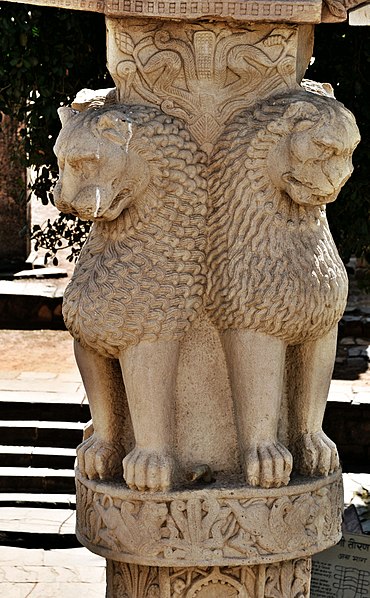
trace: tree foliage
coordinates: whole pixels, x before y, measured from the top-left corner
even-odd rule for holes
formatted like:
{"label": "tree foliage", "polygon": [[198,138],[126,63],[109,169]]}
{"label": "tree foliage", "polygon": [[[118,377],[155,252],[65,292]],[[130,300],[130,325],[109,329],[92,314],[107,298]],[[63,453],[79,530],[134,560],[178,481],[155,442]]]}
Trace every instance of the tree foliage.
{"label": "tree foliage", "polygon": [[[26,165],[35,168],[36,176],[31,189],[44,204],[53,201],[52,190],[57,174],[57,167],[53,146],[61,126],[57,113],[58,106],[69,104],[79,90],[86,87],[95,89],[113,85],[106,68],[104,15],[6,2],[0,2],[0,113],[7,114],[18,121],[25,146]],[[88,225],[70,216],[62,216],[54,223],[48,223],[45,228],[34,231],[36,242],[52,251],[65,244],[62,237],[73,247],[72,255],[78,253],[78,249],[87,234]]]}
{"label": "tree foliage", "polygon": [[[37,169],[37,176],[32,189],[44,204],[52,200],[52,189],[57,173],[55,157],[52,148],[60,128],[56,110],[60,105],[68,104],[78,91],[84,87],[97,88],[113,86],[105,66],[105,27],[102,15],[4,2],[0,2],[0,46],[2,59],[0,63],[0,112],[11,115],[21,123],[28,164]],[[335,203],[328,207],[328,215],[335,240],[345,261],[352,254],[370,256],[370,206],[369,179],[370,149],[369,88],[370,39],[368,27],[351,27],[347,24],[321,25],[316,28],[315,59],[306,76],[317,81],[329,82],[333,85],[336,97],[352,110],[356,117],[362,134],[362,142],[354,157],[355,172]],[[90,226],[70,216],[62,216],[54,223],[49,223],[44,230],[34,231],[35,241],[52,252],[63,245],[62,236],[72,248],[71,257],[76,256]]]}
{"label": "tree foliage", "polygon": [[352,254],[366,257],[370,262],[370,99],[370,32],[368,27],[351,27],[346,23],[334,25],[323,25],[316,27],[316,33],[314,53],[315,61],[308,71],[307,77],[315,80],[332,84],[336,98],[354,113],[361,133],[362,140],[355,152],[353,160],[354,166],[354,173],[341,192],[337,200],[327,208],[329,221],[333,235],[342,257],[346,262]]}

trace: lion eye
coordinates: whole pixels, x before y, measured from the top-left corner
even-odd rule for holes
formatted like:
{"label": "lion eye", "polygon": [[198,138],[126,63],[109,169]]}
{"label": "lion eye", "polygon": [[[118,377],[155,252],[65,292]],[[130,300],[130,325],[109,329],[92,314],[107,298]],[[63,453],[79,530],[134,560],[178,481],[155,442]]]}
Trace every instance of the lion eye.
{"label": "lion eye", "polygon": [[323,146],[320,158],[323,159],[328,159],[333,156],[335,152],[334,148],[324,147]]}
{"label": "lion eye", "polygon": [[67,158],[67,161],[70,166],[75,170],[85,171],[89,171],[89,172],[96,168],[97,161],[95,157],[77,157],[79,158],[69,157],[71,158]]}

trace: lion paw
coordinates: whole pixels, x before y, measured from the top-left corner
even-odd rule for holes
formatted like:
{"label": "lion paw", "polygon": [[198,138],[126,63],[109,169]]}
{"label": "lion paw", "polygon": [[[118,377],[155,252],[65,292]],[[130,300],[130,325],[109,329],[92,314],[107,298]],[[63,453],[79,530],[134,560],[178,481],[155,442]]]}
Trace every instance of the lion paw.
{"label": "lion paw", "polygon": [[124,478],[129,488],[141,491],[156,491],[167,490],[171,485],[174,468],[174,461],[167,453],[136,448],[123,459]]}
{"label": "lion paw", "polygon": [[338,454],[336,446],[326,435],[323,431],[312,433],[307,433],[303,435],[294,443],[293,450],[295,468],[300,474],[311,476],[326,476],[337,470],[340,466]]}
{"label": "lion paw", "polygon": [[288,450],[279,442],[261,442],[247,449],[245,453],[244,467],[246,482],[252,486],[259,486],[265,488],[273,488],[283,486],[289,484],[290,475],[292,468],[292,456]]}
{"label": "lion paw", "polygon": [[122,452],[110,443],[100,440],[93,435],[77,447],[77,463],[79,471],[89,479],[110,479],[122,477]]}

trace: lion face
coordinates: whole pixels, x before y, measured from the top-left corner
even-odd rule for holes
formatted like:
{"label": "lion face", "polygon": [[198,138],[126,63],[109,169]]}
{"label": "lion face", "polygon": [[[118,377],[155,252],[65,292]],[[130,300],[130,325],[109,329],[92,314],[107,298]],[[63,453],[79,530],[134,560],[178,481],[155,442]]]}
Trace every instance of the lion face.
{"label": "lion face", "polygon": [[303,132],[293,133],[290,139],[291,171],[287,175],[283,175],[286,185],[286,190],[289,196],[297,203],[304,205],[319,205],[333,202],[337,197],[341,189],[353,172],[352,157],[353,152],[359,141],[359,134],[356,125],[348,117],[346,125],[337,123],[337,127],[322,125],[316,129]]}
{"label": "lion face", "polygon": [[278,188],[286,193],[295,202],[301,205],[317,206],[333,202],[337,197],[341,189],[352,173],[353,169],[352,160],[352,154],[360,140],[359,132],[352,114],[338,104],[330,114],[315,114],[317,120],[304,119],[298,120],[287,136],[282,138],[275,148],[272,160],[272,170],[274,182]]}
{"label": "lion face", "polygon": [[59,179],[54,189],[55,204],[60,211],[74,214],[84,220],[114,220],[130,205],[136,192],[145,178],[146,171],[141,164],[135,164],[139,159],[129,151],[129,145],[132,134],[131,123],[125,121],[123,114],[116,110],[106,111],[97,110],[89,119],[85,113],[73,114],[62,129],[54,148],[59,163]]}

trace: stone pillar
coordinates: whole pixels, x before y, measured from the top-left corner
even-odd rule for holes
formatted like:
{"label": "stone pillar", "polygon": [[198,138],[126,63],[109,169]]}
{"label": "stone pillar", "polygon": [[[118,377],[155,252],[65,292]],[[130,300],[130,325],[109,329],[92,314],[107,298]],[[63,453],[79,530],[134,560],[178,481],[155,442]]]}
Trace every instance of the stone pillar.
{"label": "stone pillar", "polygon": [[76,355],[92,408],[94,434],[79,447],[77,477],[77,536],[90,549],[108,559],[108,598],[309,598],[311,555],[336,543],[341,537],[342,486],[337,450],[321,429],[336,347],[336,326],[346,303],[347,278],[328,229],[324,205],[334,200],[352,171],[351,155],[360,138],[352,115],[330,95],[330,86],[301,81],[312,52],[313,33],[311,24],[286,23],[188,22],[156,19],[107,18],[108,67],[116,84],[115,98],[78,114],[62,109],[63,128],[55,148],[62,172],[54,195],[58,207],[96,221],[65,297],[64,318],[76,341]]}
{"label": "stone pillar", "polygon": [[341,534],[342,486],[337,448],[321,429],[336,347],[336,327],[346,304],[347,278],[326,223],[325,205],[333,201],[352,172],[351,155],[360,138],[353,116],[331,96],[330,86],[301,81],[312,53],[313,23],[335,19],[339,3],[317,1],[224,2],[122,0],[95,6],[107,15],[108,67],[117,87],[105,102],[75,103],[80,112],[66,108],[60,110],[63,127],[55,147],[61,171],[54,198],[58,208],[95,221],[64,299],[64,318],[75,340],[76,356],[92,410],[94,433],[78,448],[77,487],[77,536],[85,546],[108,559],[108,598],[309,598],[310,556],[338,542]]}

